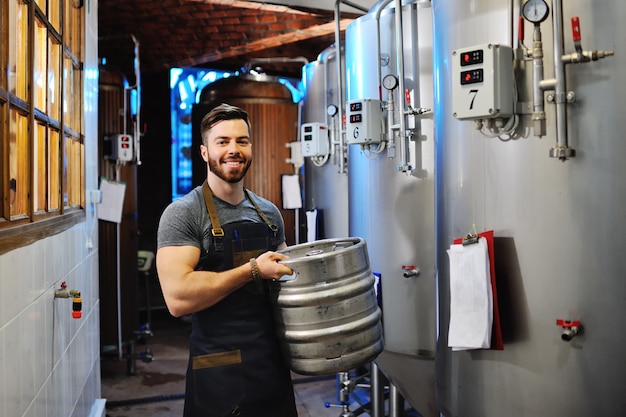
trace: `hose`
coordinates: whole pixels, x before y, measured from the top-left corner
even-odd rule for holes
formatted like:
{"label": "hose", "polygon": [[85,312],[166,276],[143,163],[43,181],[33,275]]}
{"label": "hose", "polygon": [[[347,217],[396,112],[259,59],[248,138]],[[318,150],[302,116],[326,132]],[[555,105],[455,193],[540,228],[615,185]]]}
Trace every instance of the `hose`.
{"label": "hose", "polygon": [[126,406],[130,406],[142,404],[183,399],[185,396],[183,392],[178,394],[169,394],[157,396],[140,398],[123,400],[115,401],[107,401],[106,408],[108,409]]}

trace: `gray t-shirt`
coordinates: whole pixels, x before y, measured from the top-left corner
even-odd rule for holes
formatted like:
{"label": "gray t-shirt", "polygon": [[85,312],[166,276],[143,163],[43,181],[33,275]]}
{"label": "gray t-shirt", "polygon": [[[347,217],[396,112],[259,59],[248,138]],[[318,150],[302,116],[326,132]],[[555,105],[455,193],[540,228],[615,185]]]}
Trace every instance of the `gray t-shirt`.
{"label": "gray t-shirt", "polygon": [[[172,202],[164,211],[160,220],[157,235],[157,248],[169,246],[193,246],[203,250],[207,250],[203,243],[207,244],[213,239],[204,239],[210,233],[211,223],[203,196],[202,186],[197,186],[186,195]],[[232,205],[214,196],[214,200],[220,223],[224,225],[239,221],[249,221],[257,223],[264,223],[250,200],[246,197],[239,205]],[[279,209],[271,202],[259,196],[248,190],[248,192],[268,218],[270,222],[278,227],[277,238],[280,243],[285,242],[284,224]]]}

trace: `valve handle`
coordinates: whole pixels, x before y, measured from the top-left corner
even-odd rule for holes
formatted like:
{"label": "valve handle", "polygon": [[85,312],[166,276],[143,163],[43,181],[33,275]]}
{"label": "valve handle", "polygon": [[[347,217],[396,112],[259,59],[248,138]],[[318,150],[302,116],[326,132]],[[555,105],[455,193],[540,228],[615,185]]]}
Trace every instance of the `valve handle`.
{"label": "valve handle", "polygon": [[578,16],[575,16],[571,18],[573,38],[574,42],[581,42],[581,41],[580,20]]}
{"label": "valve handle", "polygon": [[518,21],[518,39],[521,43],[522,42],[524,41],[524,20],[523,16],[519,16]]}
{"label": "valve handle", "polygon": [[579,327],[580,327],[580,321],[578,320],[571,321],[562,319],[556,319],[556,324],[564,328]]}

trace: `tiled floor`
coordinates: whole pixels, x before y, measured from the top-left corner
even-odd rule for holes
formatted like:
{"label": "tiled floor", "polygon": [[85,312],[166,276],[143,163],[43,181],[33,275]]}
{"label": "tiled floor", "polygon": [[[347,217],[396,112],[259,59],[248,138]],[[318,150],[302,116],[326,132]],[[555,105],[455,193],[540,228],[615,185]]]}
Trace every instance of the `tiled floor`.
{"label": "tiled floor", "polygon": [[[102,374],[102,395],[107,401],[106,417],[129,417],[140,416],[163,417],[175,417],[182,416],[185,372],[187,361],[190,324],[171,317],[165,312],[155,312],[152,319],[153,336],[141,344],[136,345],[136,352],[140,353],[149,347],[155,359],[150,362],[135,361],[135,375],[128,375],[128,360],[104,355],[101,362]],[[307,377],[294,374],[294,384],[299,417],[341,417],[342,407],[326,407],[327,403],[337,404],[337,384],[335,376]],[[359,409],[358,397],[368,399],[369,392],[364,387],[361,393],[355,391],[349,410],[354,411]],[[360,416],[369,417],[366,412],[361,412]]]}

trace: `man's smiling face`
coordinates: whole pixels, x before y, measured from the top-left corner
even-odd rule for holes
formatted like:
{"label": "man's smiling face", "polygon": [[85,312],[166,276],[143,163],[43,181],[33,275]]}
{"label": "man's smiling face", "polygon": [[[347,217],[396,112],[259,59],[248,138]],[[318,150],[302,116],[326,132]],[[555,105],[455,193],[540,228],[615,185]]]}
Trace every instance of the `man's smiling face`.
{"label": "man's smiling face", "polygon": [[242,180],[250,166],[252,159],[250,138],[248,126],[244,120],[238,119],[220,121],[213,126],[208,132],[208,137],[205,141],[206,145],[201,145],[201,153],[204,160],[208,163],[209,171],[224,181],[231,183],[236,183]]}

